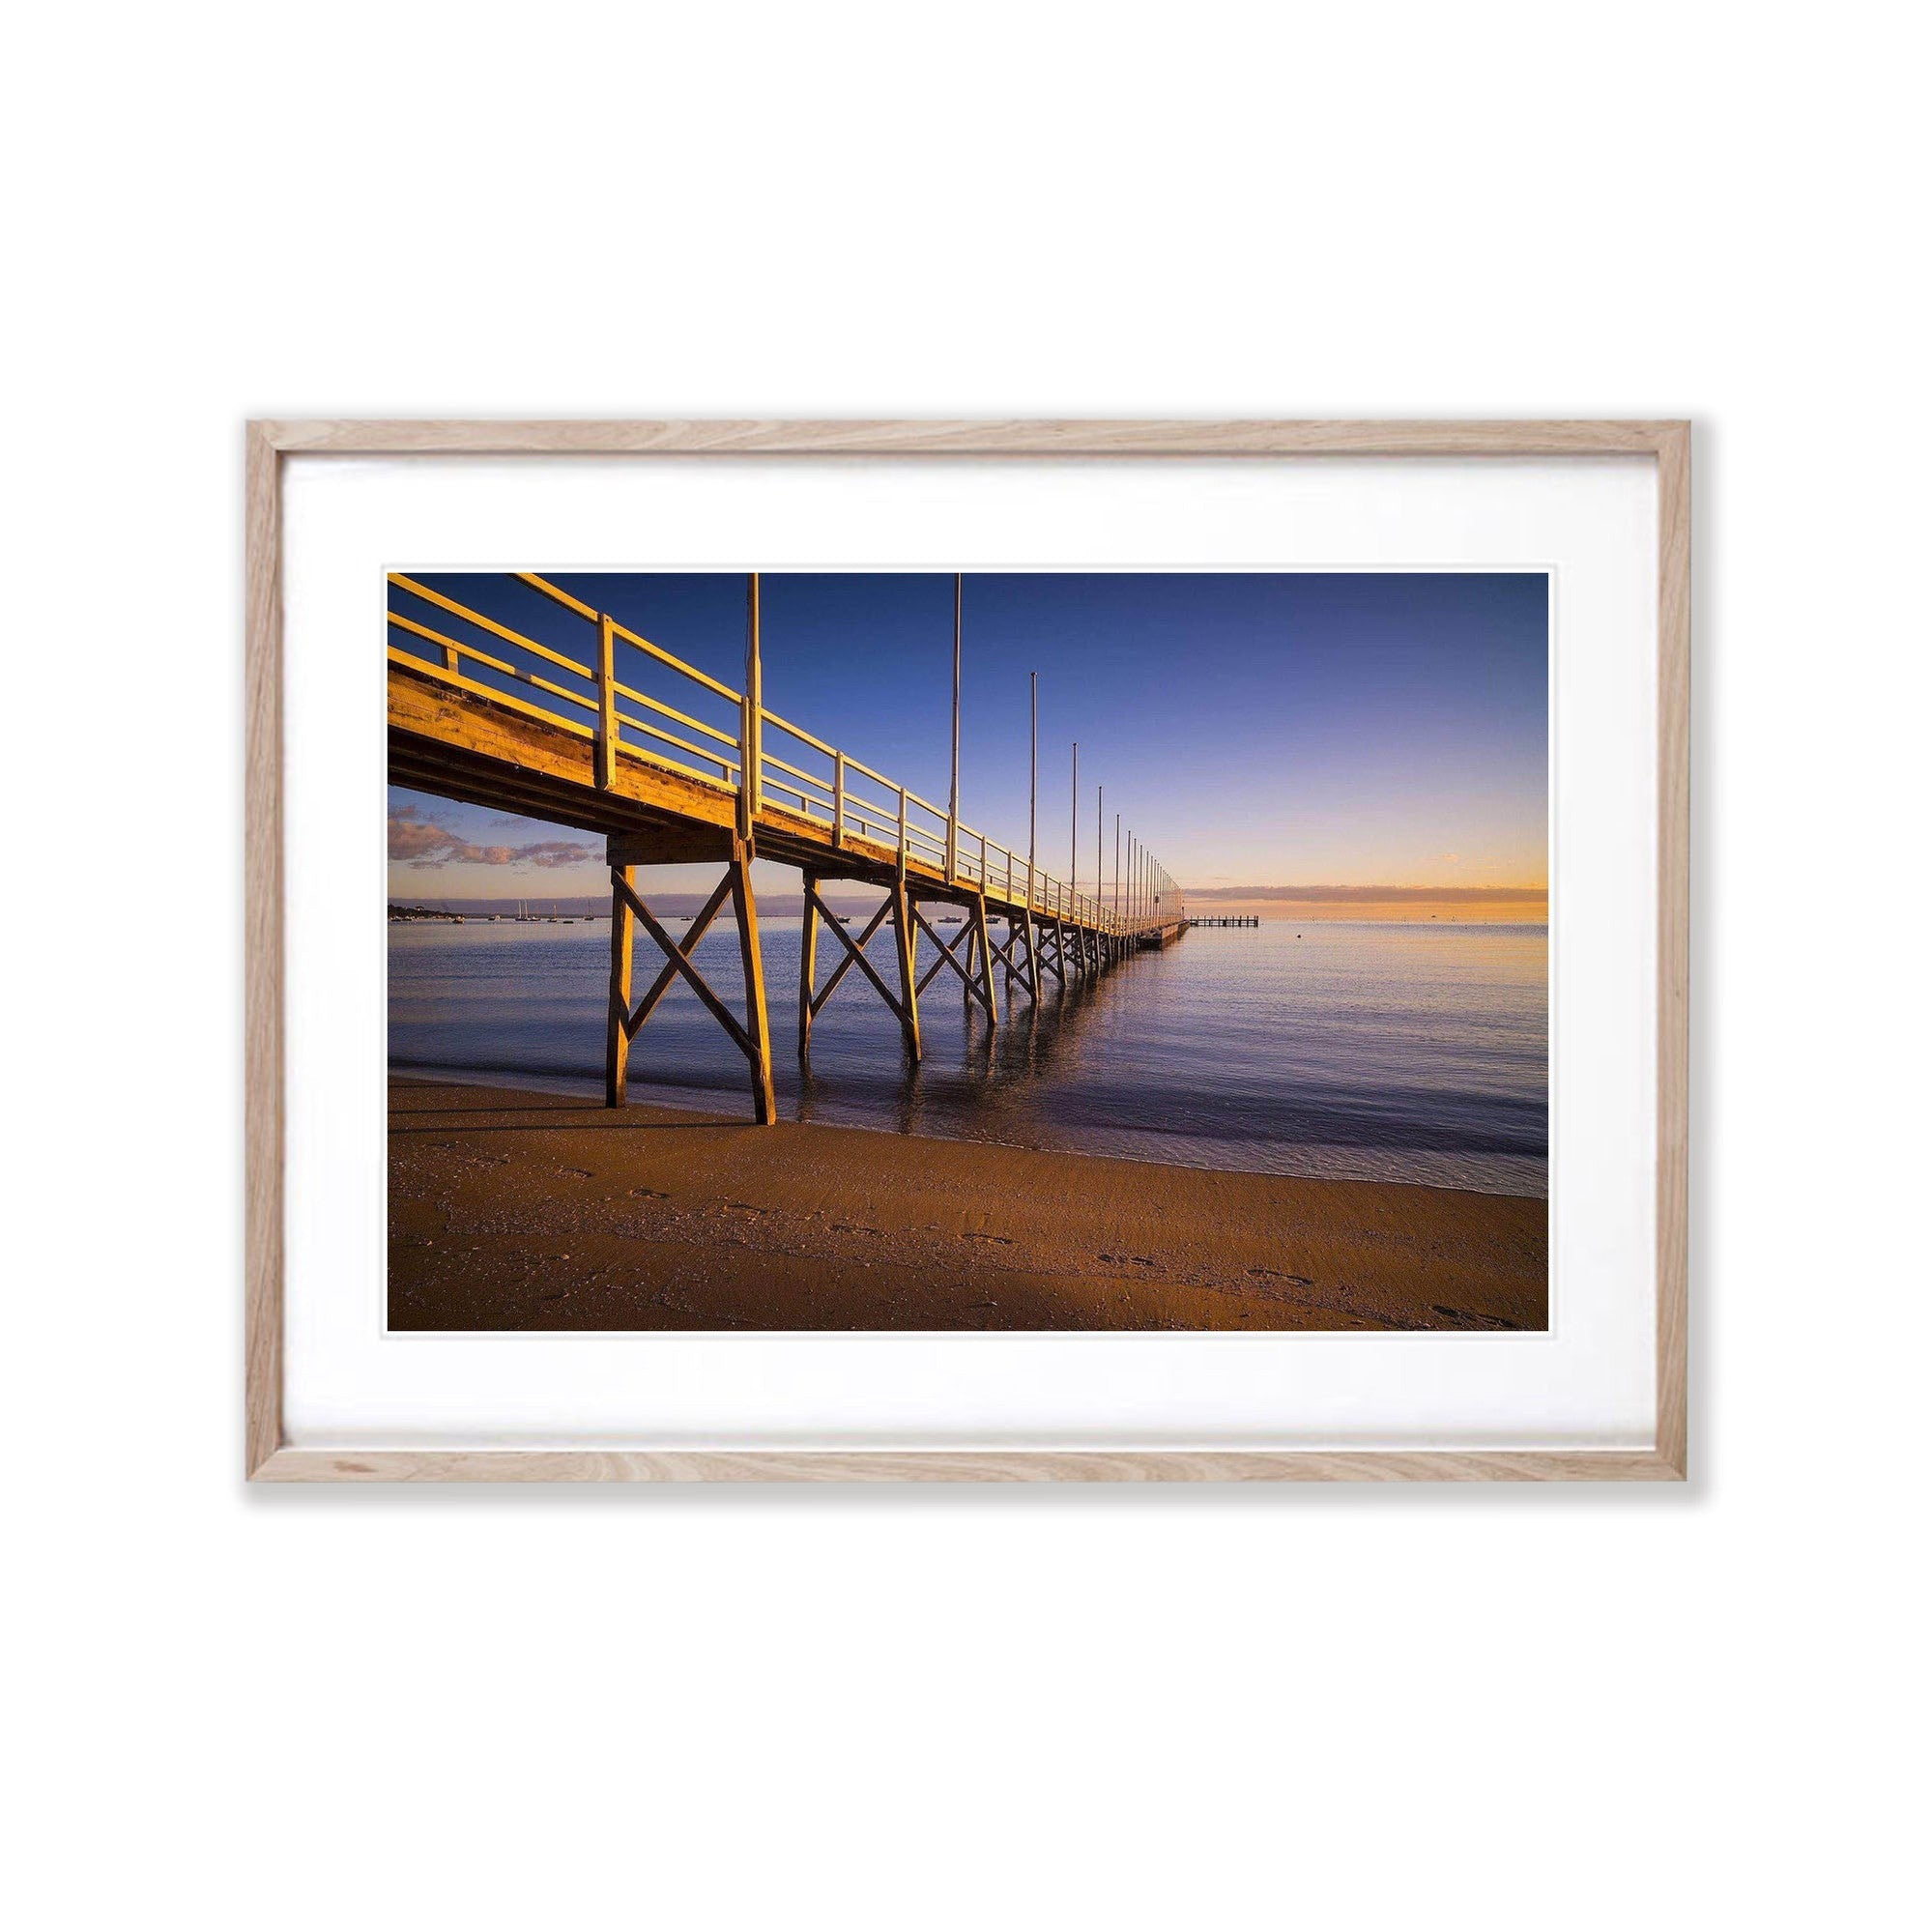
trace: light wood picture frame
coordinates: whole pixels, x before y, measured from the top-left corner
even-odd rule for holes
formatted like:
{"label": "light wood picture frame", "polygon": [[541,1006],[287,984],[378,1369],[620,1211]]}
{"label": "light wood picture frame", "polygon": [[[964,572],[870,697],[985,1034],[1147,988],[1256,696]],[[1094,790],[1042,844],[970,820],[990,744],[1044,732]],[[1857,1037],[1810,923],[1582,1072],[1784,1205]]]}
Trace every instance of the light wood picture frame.
{"label": "light wood picture frame", "polygon": [[[1683,1481],[1687,1471],[1690,424],[1681,420],[1413,421],[995,421],[255,420],[245,427],[246,906],[245,1477],[254,1482],[932,1482]],[[854,1452],[830,1448],[756,1452],[291,1447],[283,1431],[284,1217],[282,469],[287,456],[573,456],[937,458],[1279,458],[1323,456],[1490,458],[1644,457],[1657,464],[1658,794],[1656,1010],[1656,1441],[1647,1449],[1324,1451],[1265,1449]]]}

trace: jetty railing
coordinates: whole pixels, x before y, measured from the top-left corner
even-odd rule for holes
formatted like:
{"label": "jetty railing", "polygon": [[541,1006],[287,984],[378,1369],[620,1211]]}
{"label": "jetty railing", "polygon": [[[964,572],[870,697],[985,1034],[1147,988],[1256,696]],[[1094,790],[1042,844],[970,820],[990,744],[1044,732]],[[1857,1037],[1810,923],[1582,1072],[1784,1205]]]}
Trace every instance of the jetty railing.
{"label": "jetty railing", "polygon": [[[1143,893],[1124,893],[1118,912],[1108,898],[1083,893],[905,785],[675,654],[538,574],[517,571],[515,579],[592,627],[592,657],[587,663],[403,573],[389,573],[390,585],[427,608],[435,622],[389,609],[389,662],[471,696],[516,710],[592,743],[598,786],[609,788],[620,760],[646,764],[732,796],[748,826],[768,798],[788,814],[824,828],[831,851],[863,847],[955,887],[1101,932],[1125,936],[1162,924]],[[451,632],[450,618],[483,634],[489,645]],[[782,751],[766,744],[767,731],[779,736]]]}

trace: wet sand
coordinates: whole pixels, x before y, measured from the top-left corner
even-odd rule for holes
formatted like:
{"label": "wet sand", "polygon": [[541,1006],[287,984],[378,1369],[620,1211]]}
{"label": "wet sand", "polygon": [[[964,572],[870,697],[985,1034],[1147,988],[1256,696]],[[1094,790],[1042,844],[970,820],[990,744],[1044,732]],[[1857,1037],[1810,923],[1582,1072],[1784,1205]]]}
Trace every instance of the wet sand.
{"label": "wet sand", "polygon": [[635,1104],[620,1111],[529,1091],[393,1079],[389,1087],[389,1324],[392,1329],[917,1329],[1507,1330],[1546,1326],[1546,1201],[1405,1185],[1223,1172],[815,1125],[752,1126],[741,1120]]}

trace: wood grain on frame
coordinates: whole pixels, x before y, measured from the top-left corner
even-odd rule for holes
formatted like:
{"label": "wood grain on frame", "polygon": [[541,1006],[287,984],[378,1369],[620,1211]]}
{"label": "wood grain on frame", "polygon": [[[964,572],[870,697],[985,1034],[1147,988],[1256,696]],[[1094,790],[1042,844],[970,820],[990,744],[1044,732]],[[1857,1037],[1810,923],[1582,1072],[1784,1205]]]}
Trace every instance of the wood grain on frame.
{"label": "wood grain on frame", "polygon": [[1141,1483],[1145,1482],[1674,1481],[1682,1473],[1649,1451],[1483,1452],[1341,1452],[1202,1449],[880,1451],[851,1449],[638,1451],[505,1449],[478,1451],[284,1449],[253,1472],[256,1479],[276,1482],[435,1483],[449,1482],[530,1483],[622,1481]]}
{"label": "wood grain on frame", "polygon": [[246,1456],[248,1471],[255,1473],[280,1449],[282,1428],[284,1139],[283,989],[282,644],[279,455],[263,424],[250,424],[246,445],[245,562],[245,1293]]}
{"label": "wood grain on frame", "polygon": [[[1682,420],[1430,421],[701,421],[277,420],[248,424],[245,477],[246,872],[246,1092],[245,1474],[268,1482],[1411,1482],[1678,1481],[1687,1475],[1690,426]],[[1057,457],[1502,456],[1651,455],[1658,462],[1657,1435],[1653,1450],[1341,1452],[1258,1449],[867,1451],[848,1448],[706,1451],[298,1449],[282,1443],[283,1235],[282,681],[280,457],[291,454],[596,454]]]}
{"label": "wood grain on frame", "polygon": [[1661,453],[1687,425],[1670,421],[1610,420],[1478,421],[900,420],[278,420],[250,425],[287,453],[469,455],[537,454],[706,454],[1073,457],[1352,455],[1357,456],[1549,456]]}
{"label": "wood grain on frame", "polygon": [[1658,929],[1657,1307],[1657,1451],[1679,1475],[1687,1467],[1687,1400],[1689,975],[1690,478],[1689,425],[1675,423],[1658,450]]}

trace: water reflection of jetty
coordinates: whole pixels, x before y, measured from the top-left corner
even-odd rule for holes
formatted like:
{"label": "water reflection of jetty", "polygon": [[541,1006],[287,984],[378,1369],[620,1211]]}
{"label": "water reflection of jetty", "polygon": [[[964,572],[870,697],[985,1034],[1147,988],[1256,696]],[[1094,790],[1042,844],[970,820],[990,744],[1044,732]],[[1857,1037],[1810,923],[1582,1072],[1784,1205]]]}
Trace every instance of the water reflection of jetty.
{"label": "water reflection of jetty", "polygon": [[[929,1095],[935,1066],[930,1051],[918,1060],[906,1058],[897,1095],[897,1128],[908,1135],[927,1133],[935,1122],[956,1119],[961,1100],[988,1109],[987,1121],[995,1123],[1003,1096],[1077,1065],[1087,1043],[1091,1023],[1121,989],[1111,974],[1082,976],[1044,989],[1040,998],[1014,1005],[1005,1023],[994,1026],[970,996],[965,997],[966,1026],[950,1065],[939,1072],[943,1099]],[[815,1078],[810,1054],[799,1055],[797,1120],[808,1123],[821,1116],[816,1106],[822,1095],[829,1104],[844,1096],[842,1082],[836,1076],[822,1081]]]}

